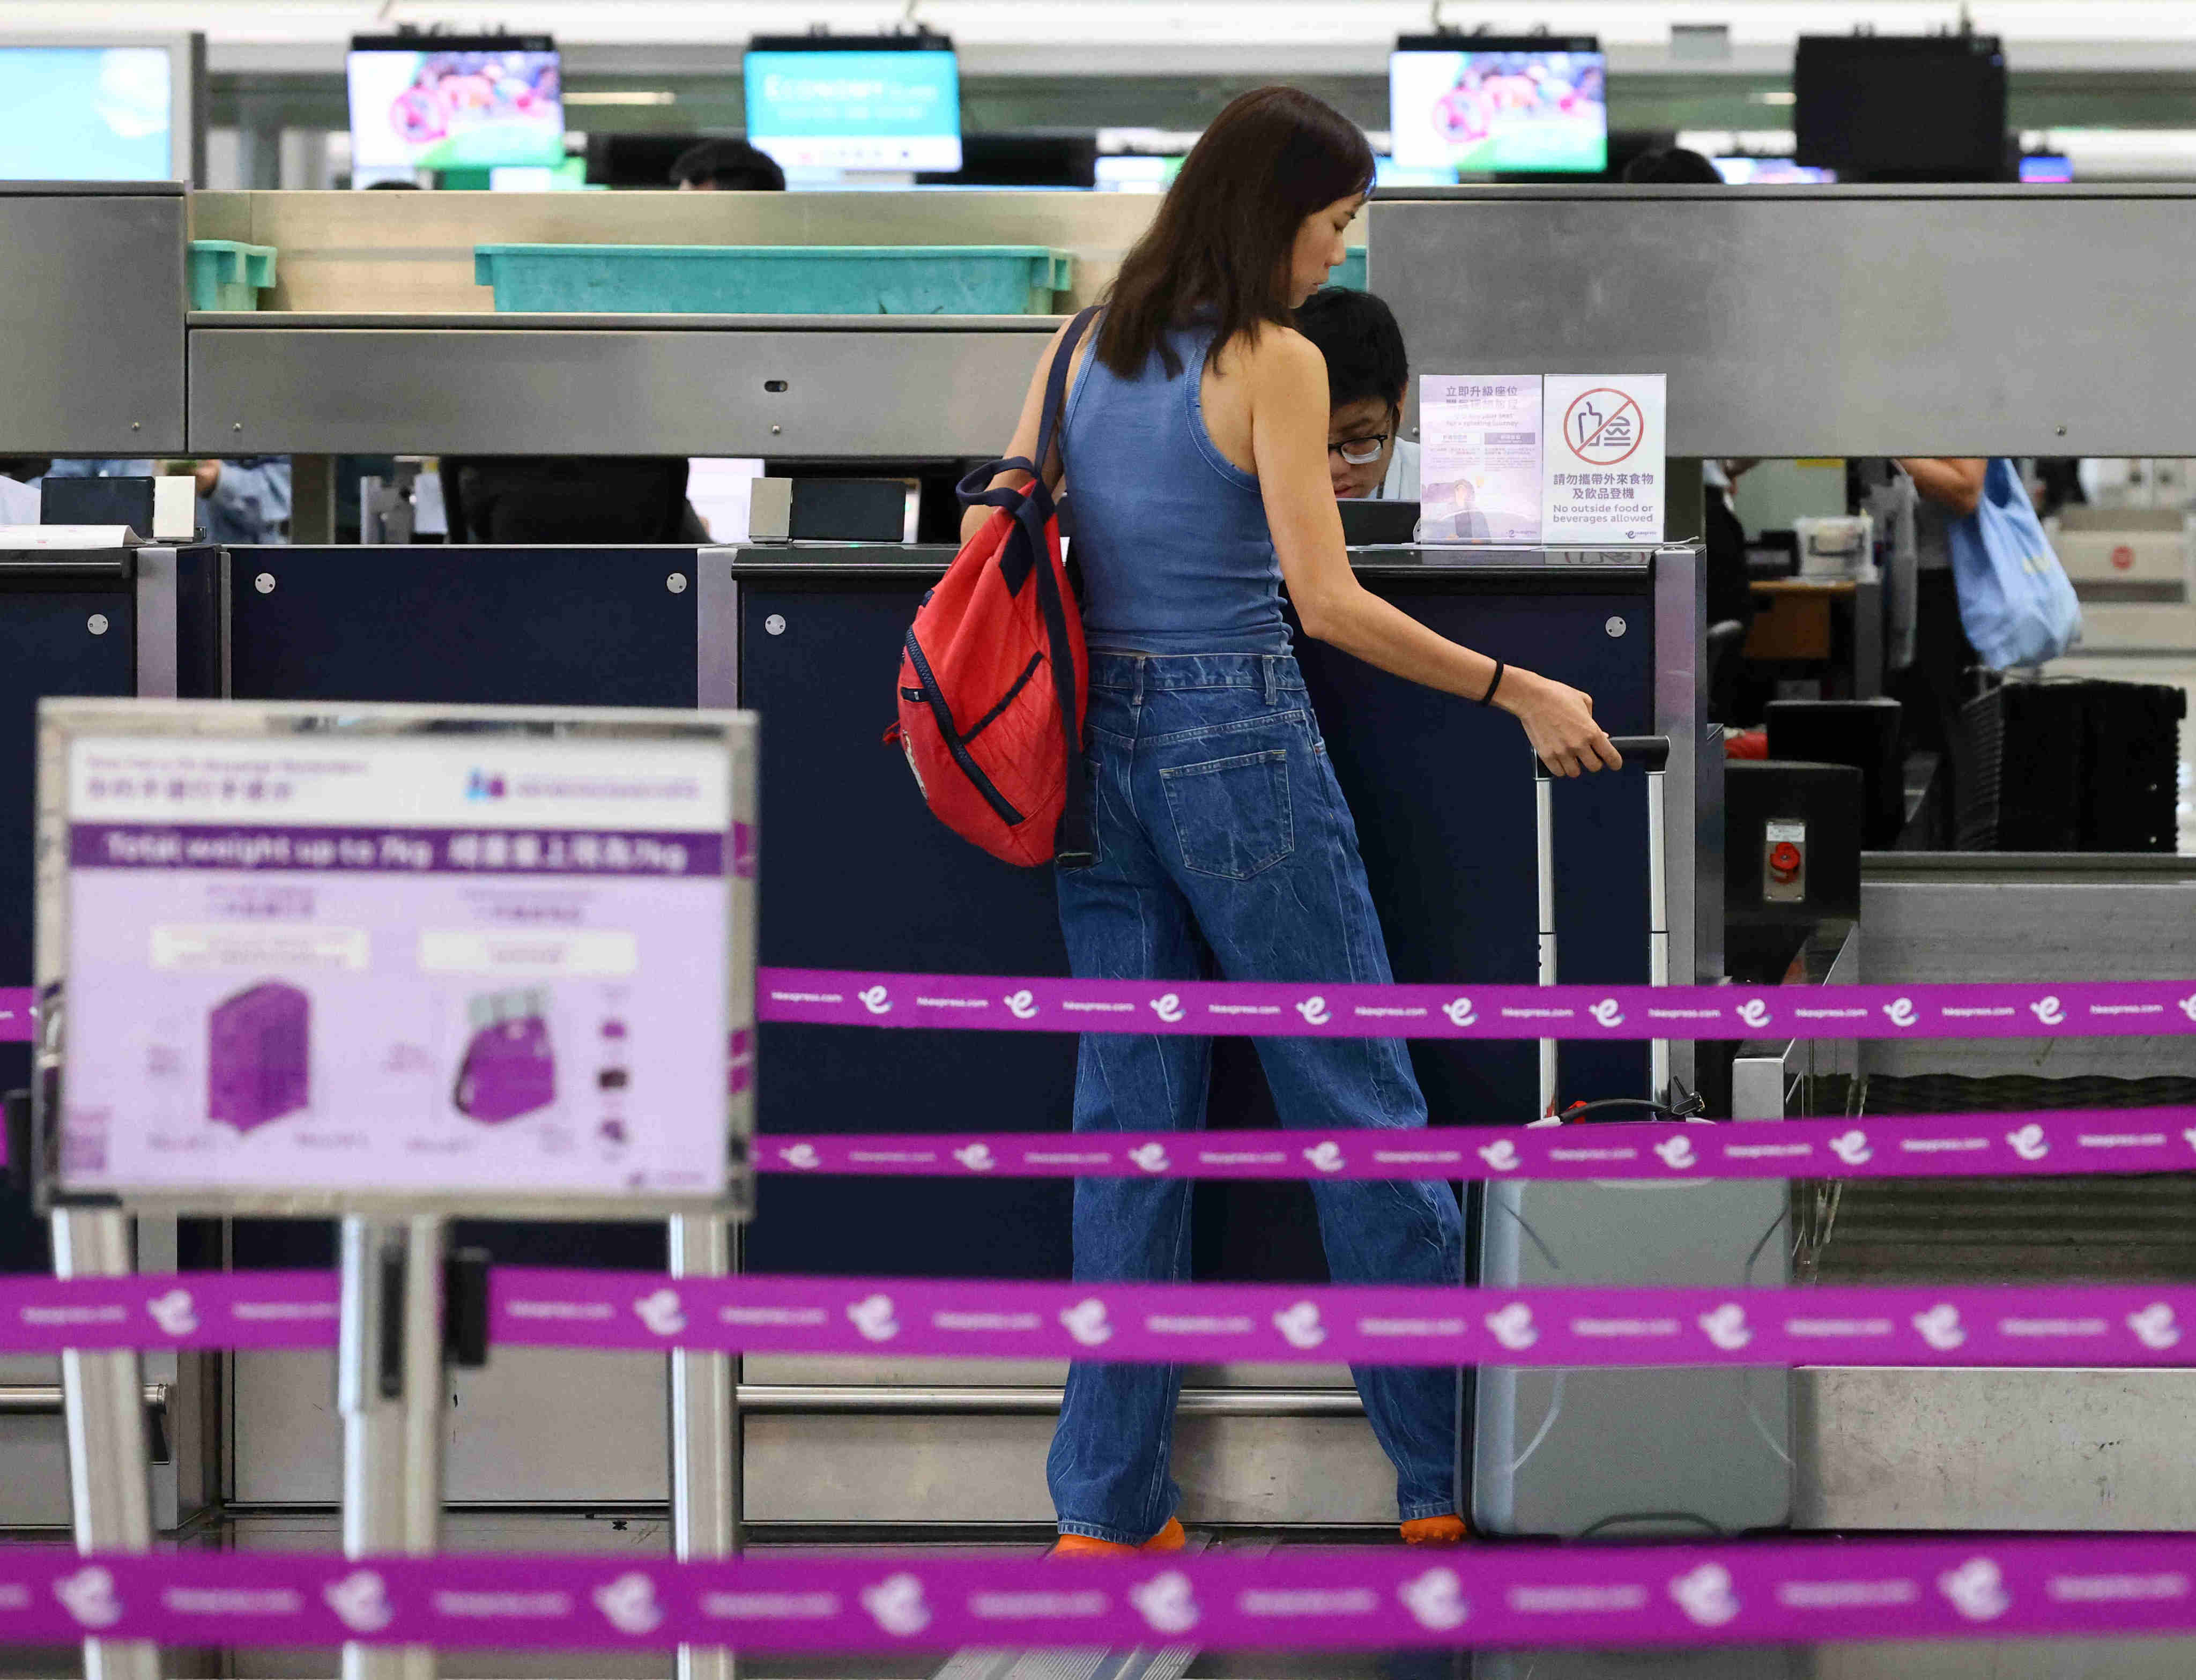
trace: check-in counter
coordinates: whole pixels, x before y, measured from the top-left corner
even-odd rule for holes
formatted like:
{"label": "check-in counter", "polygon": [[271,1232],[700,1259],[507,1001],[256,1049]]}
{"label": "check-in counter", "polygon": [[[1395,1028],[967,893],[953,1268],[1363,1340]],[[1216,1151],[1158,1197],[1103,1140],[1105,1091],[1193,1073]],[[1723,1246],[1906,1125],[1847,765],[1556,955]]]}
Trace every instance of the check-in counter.
{"label": "check-in counter", "polygon": [[[951,557],[939,548],[760,546],[735,549],[236,549],[228,554],[228,688],[238,697],[744,706],[761,713],[765,963],[1012,974],[1065,972],[1049,872],[1013,870],[965,845],[930,817],[899,753],[881,743],[899,648],[918,599]],[[1524,741],[1508,718],[1398,682],[1315,643],[1298,649],[1338,776],[1350,799],[1399,979],[1523,980],[1534,973],[1532,777]],[[777,1358],[745,1362],[747,1504],[751,1521],[1041,1520],[1042,1439],[1059,1371]],[[1693,550],[1598,552],[1361,551],[1367,583],[1445,632],[1590,690],[1613,731],[1673,736],[1673,810],[1713,813],[1715,792],[1693,753],[1699,725],[1700,578]],[[760,1049],[761,1148],[771,1131],[1065,1128],[1069,1116],[1075,1043],[1067,1037],[765,1025]],[[916,1196],[891,1181],[767,1177],[740,1263],[760,1272],[1065,1277],[1069,1256],[1067,1186],[1038,1181],[939,1181]],[[453,1498],[490,1503],[660,1498],[661,1362],[544,1353],[459,1377],[449,1448]],[[1188,1404],[1216,1442],[1207,1506],[1247,1521],[1377,1521],[1375,1450],[1339,1371],[1204,1372]],[[1566,973],[1579,979],[1642,980],[1646,889],[1639,802],[1616,787],[1561,789]],[[236,1495],[255,1504],[315,1504],[333,1493],[324,1357],[256,1354],[236,1361]],[[1313,1280],[1325,1276],[1308,1193],[1301,1185],[1212,1185],[1199,1187],[1195,1267],[1205,1277]],[[1514,1122],[1531,1114],[1536,1085],[1530,1045],[1444,1043],[1413,1047],[1436,1124]],[[488,1233],[507,1257],[650,1265],[640,1231]],[[1706,817],[1672,837],[1677,973],[1708,962],[1692,927],[1718,861],[1694,840]],[[1227,1041],[1216,1061],[1211,1124],[1273,1124],[1270,1100],[1247,1041]],[[1568,1056],[1578,1088],[1626,1094],[1644,1088],[1644,1055],[1636,1045]],[[237,1233],[240,1261],[316,1260],[327,1238],[309,1227],[254,1227]],[[1273,1453],[1335,1472],[1274,1476]],[[580,1453],[575,1441],[628,1440],[637,1453]]]}

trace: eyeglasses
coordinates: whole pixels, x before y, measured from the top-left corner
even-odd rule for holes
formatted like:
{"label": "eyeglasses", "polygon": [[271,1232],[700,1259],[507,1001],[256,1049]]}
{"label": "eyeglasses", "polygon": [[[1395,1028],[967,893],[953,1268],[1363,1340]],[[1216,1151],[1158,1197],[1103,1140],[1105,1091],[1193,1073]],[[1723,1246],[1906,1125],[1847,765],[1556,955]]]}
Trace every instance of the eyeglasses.
{"label": "eyeglasses", "polygon": [[1367,465],[1378,459],[1390,442],[1393,433],[1383,432],[1368,437],[1355,438],[1327,446],[1331,453],[1338,454],[1344,462],[1355,465]]}
{"label": "eyeglasses", "polygon": [[1394,423],[1399,417],[1391,410],[1390,429],[1369,436],[1355,437],[1328,444],[1329,453],[1338,454],[1344,462],[1352,465],[1368,465],[1378,459],[1395,435]]}

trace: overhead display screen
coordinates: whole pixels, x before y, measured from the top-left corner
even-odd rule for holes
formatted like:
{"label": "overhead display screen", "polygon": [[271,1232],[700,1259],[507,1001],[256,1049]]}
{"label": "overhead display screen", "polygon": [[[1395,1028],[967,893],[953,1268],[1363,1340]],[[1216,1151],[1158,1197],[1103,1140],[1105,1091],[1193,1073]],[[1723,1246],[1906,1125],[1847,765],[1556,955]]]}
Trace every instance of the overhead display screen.
{"label": "overhead display screen", "polygon": [[167,47],[0,46],[0,179],[63,181],[158,181],[173,178],[173,79]]}
{"label": "overhead display screen", "polygon": [[1452,168],[1466,174],[1599,174],[1608,168],[1607,62],[1594,38],[1552,38],[1422,37],[1401,39],[1390,60],[1390,123],[1394,162],[1406,168]]}
{"label": "overhead display screen", "polygon": [[1792,84],[1796,159],[1803,164],[1838,170],[1850,179],[1856,176],[1914,180],[1992,180],[2007,173],[2008,70],[2000,42],[1994,37],[1963,33],[1956,36],[1801,36],[1795,45]]}
{"label": "overhead display screen", "polygon": [[356,38],[347,61],[353,170],[484,168],[517,165],[555,165],[565,155],[560,57],[547,37],[488,37],[481,38]]}
{"label": "overhead display screen", "polygon": [[951,49],[931,38],[896,48],[887,39],[824,47],[805,37],[783,45],[759,38],[743,59],[748,140],[788,169],[956,171],[962,168],[957,59]]}

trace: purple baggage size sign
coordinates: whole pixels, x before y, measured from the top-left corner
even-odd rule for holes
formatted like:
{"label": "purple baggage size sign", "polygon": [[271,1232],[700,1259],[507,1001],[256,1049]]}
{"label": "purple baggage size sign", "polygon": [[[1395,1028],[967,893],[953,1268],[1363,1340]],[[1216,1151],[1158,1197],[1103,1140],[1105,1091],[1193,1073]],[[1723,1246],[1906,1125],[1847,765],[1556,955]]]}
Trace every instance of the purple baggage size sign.
{"label": "purple baggage size sign", "polygon": [[751,866],[753,835],[732,830],[730,759],[720,741],[411,735],[246,738],[80,735],[69,744],[66,1071],[57,1159],[61,1190],[224,1204],[289,1193],[646,1198],[714,1198],[725,1186],[726,1094],[739,1077],[728,1046],[731,871]]}

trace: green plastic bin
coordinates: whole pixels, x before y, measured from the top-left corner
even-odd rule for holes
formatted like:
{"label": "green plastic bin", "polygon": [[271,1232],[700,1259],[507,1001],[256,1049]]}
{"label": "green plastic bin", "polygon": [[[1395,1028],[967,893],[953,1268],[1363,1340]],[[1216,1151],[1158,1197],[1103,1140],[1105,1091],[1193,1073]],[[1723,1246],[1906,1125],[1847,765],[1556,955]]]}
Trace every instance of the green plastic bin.
{"label": "green plastic bin", "polygon": [[1066,252],[1037,246],[714,246],[485,245],[476,247],[476,283],[494,286],[498,311],[647,313],[904,315],[1050,315],[1057,294],[1072,285],[1072,257]]}
{"label": "green plastic bin", "polygon": [[188,263],[190,307],[194,310],[252,310],[257,308],[257,292],[275,285],[277,251],[274,247],[222,240],[194,240],[189,245]]}
{"label": "green plastic bin", "polygon": [[1334,287],[1363,291],[1367,288],[1367,250],[1365,246],[1347,247],[1344,261],[1331,271],[1328,284]]}

